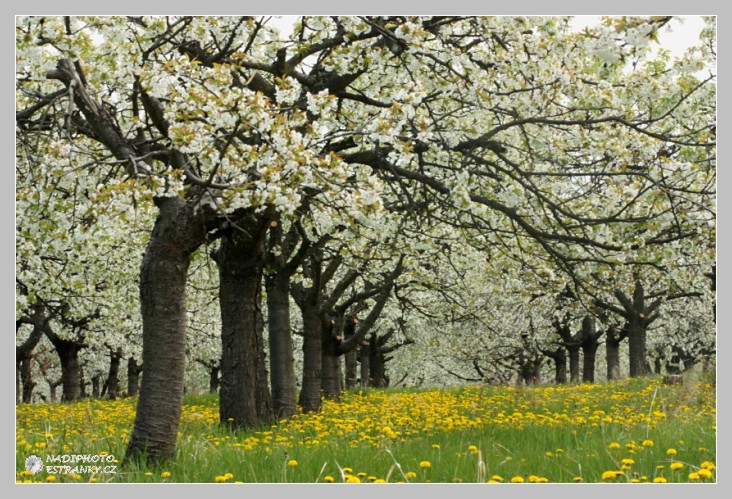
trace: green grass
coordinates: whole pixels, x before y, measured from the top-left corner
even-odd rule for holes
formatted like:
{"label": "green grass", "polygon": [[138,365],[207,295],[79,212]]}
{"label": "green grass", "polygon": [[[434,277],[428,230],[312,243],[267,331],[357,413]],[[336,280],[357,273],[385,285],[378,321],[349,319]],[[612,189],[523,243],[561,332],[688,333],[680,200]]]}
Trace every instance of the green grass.
{"label": "green grass", "polygon": [[[325,402],[321,414],[298,415],[291,420],[253,432],[231,432],[218,425],[217,397],[208,395],[186,395],[175,459],[156,467],[138,465],[118,466],[115,474],[52,475],[55,482],[249,482],[306,483],[350,480],[400,482],[478,482],[495,481],[602,482],[653,481],[661,478],[671,482],[714,482],[716,415],[714,385],[707,382],[687,382],[682,386],[663,386],[658,379],[650,378],[603,384],[525,388],[474,386],[445,390],[370,390],[345,393],[341,402]],[[34,453],[46,461],[46,455],[109,453],[121,462],[134,418],[135,399],[112,401],[87,400],[66,404],[17,406],[16,466],[18,481],[49,481],[48,469],[34,475],[23,471],[26,457]],[[624,472],[610,479],[610,471]]]}

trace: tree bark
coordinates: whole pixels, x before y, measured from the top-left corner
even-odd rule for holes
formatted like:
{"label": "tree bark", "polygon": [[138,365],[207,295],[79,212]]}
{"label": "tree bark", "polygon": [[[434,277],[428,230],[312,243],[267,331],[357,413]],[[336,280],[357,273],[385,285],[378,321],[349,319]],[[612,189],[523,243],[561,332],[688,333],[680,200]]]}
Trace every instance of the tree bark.
{"label": "tree bark", "polygon": [[302,386],[298,403],[306,413],[319,411],[321,406],[321,382],[322,360],[322,323],[317,301],[311,295],[301,308],[303,319],[304,336],[303,343],[303,367]]}
{"label": "tree bark", "polygon": [[320,320],[323,328],[321,337],[322,345],[321,353],[322,353],[321,367],[322,371],[321,382],[321,387],[324,397],[331,399],[338,400],[342,391],[341,380],[340,355],[338,348],[341,338],[338,331],[338,325],[333,317],[325,316]]}
{"label": "tree bark", "polygon": [[267,292],[270,369],[272,397],[274,414],[278,420],[290,418],[296,412],[297,400],[296,379],[294,365],[293,343],[291,331],[289,294],[290,280],[288,274],[277,272],[276,274],[265,277],[265,284]]}
{"label": "tree bark", "polygon": [[565,347],[560,346],[555,350],[542,350],[542,353],[553,360],[555,365],[555,384],[567,384],[567,353]]}
{"label": "tree bark", "polygon": [[623,328],[620,332],[613,328],[609,328],[606,333],[606,349],[607,379],[610,380],[616,380],[620,379],[620,352],[619,354],[620,345],[627,335],[627,328]]}
{"label": "tree bark", "polygon": [[258,399],[261,379],[260,364],[263,359],[263,345],[261,301],[262,277],[265,251],[264,238],[268,225],[266,217],[248,214],[239,219],[234,229],[222,239],[220,248],[212,255],[219,268],[219,296],[222,324],[222,347],[219,410],[221,423],[236,428],[256,428],[260,422]]}
{"label": "tree bark", "polygon": [[61,338],[46,325],[45,330],[46,335],[53,345],[59,357],[61,368],[62,394],[61,402],[77,400],[82,397],[82,377],[78,354],[81,349],[87,346],[80,342]]}
{"label": "tree bark", "polygon": [[352,389],[357,387],[359,383],[358,360],[359,356],[359,352],[357,349],[353,349],[345,354],[345,387],[348,389]]}
{"label": "tree bark", "polygon": [[599,346],[598,338],[603,334],[603,330],[597,331],[595,317],[587,316],[583,319],[582,328],[581,346],[583,354],[583,367],[582,378],[584,383],[594,383],[595,379],[595,375],[596,353]]}
{"label": "tree bark", "polygon": [[38,307],[30,317],[24,317],[16,321],[16,334],[22,323],[31,324],[33,328],[28,338],[20,345],[16,345],[16,371],[18,378],[17,396],[24,403],[31,403],[33,390],[36,384],[33,379],[32,368],[33,351],[43,336],[45,327],[49,320]]}
{"label": "tree bark", "polygon": [[160,212],[156,221],[142,262],[140,276],[140,296],[143,325],[143,342],[142,363],[144,367],[135,421],[124,461],[145,459],[150,463],[159,462],[174,456],[184,388],[186,357],[186,280],[192,252],[205,242],[206,229],[202,217],[195,216],[192,207],[179,197],[156,199]]}
{"label": "tree bark", "polygon": [[101,381],[101,374],[97,374],[92,376],[91,380],[92,386],[92,398],[100,398],[105,393],[100,389],[102,384]]}
{"label": "tree bark", "polygon": [[142,366],[138,365],[136,359],[133,357],[129,357],[128,362],[127,372],[128,386],[127,395],[130,397],[134,397],[138,396],[139,392],[139,381],[140,373],[142,370]]}
{"label": "tree bark", "polygon": [[217,393],[219,389],[220,383],[220,369],[218,365],[213,366],[209,367],[209,393]]}
{"label": "tree bark", "polygon": [[119,380],[119,369],[122,356],[122,349],[119,348],[115,351],[110,352],[110,364],[109,371],[106,383],[107,389],[107,397],[111,400],[116,400],[119,396],[120,389]]}
{"label": "tree bark", "polygon": [[360,363],[360,388],[364,389],[369,386],[370,372],[370,341],[363,340],[358,352]]}

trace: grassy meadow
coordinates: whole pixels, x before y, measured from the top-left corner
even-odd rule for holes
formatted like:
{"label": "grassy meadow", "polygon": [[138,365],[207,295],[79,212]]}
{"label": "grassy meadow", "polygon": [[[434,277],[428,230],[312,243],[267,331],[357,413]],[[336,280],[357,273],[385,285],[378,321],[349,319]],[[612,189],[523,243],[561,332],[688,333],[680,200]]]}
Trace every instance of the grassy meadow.
{"label": "grassy meadow", "polygon": [[[178,482],[377,483],[474,482],[503,483],[560,482],[715,482],[716,430],[715,389],[712,381],[685,379],[683,385],[663,385],[658,377],[605,383],[527,388],[499,386],[470,386],[448,389],[398,389],[346,392],[340,402],[325,401],[321,414],[297,414],[293,419],[253,432],[231,432],[219,427],[216,396],[185,396],[176,459],[157,468],[121,465],[134,418],[136,398],[113,401],[90,400],[61,404],[18,405],[16,409],[16,476],[18,482],[136,482]],[[49,473],[47,456],[85,454],[114,456],[115,473]],[[30,454],[40,457],[46,466],[35,475],[25,470],[24,462]]]}

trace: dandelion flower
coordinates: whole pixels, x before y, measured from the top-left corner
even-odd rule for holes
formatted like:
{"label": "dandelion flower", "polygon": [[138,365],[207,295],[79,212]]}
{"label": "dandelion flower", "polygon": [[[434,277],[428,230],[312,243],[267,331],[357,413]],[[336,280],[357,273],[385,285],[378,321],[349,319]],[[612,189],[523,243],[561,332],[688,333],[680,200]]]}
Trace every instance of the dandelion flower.
{"label": "dandelion flower", "polygon": [[51,475],[46,478],[47,482],[55,482],[57,479],[55,475]]}
{"label": "dandelion flower", "polygon": [[416,472],[413,471],[409,471],[405,473],[405,476],[407,479],[411,479],[416,477],[417,476]]}
{"label": "dandelion flower", "polygon": [[642,442],[642,446],[645,447],[653,447],[654,443],[652,440],[647,439]]}
{"label": "dandelion flower", "polygon": [[693,472],[688,475],[688,479],[691,481],[697,481],[701,478],[699,473],[697,472]]}
{"label": "dandelion flower", "polygon": [[683,468],[685,466],[680,462],[674,462],[669,466],[671,470],[679,470]]}
{"label": "dandelion flower", "polygon": [[716,467],[713,462],[708,461],[704,461],[706,462],[701,463],[700,468],[705,469],[712,471],[712,470],[716,469]]}
{"label": "dandelion flower", "polygon": [[630,466],[630,465],[635,464],[635,462],[634,460],[629,458],[622,459],[622,464]]}
{"label": "dandelion flower", "polygon": [[572,478],[573,482],[581,482],[583,481],[582,477],[578,476],[576,476]]}
{"label": "dandelion flower", "polygon": [[610,449],[616,449],[620,448],[620,444],[617,442],[613,442],[607,447]]}
{"label": "dandelion flower", "polygon": [[351,474],[353,470],[349,467],[345,467],[342,469],[344,474]]}
{"label": "dandelion flower", "polygon": [[604,472],[603,471],[602,476],[601,475],[602,480],[611,480],[616,478],[624,474],[623,471],[615,470],[609,470]]}
{"label": "dandelion flower", "polygon": [[439,450],[442,447],[438,444],[432,444],[432,448],[435,449]]}
{"label": "dandelion flower", "polygon": [[492,481],[499,482],[503,482],[503,477],[502,477],[498,475],[493,475],[491,478]]}
{"label": "dandelion flower", "polygon": [[428,461],[421,461],[419,464],[420,468],[427,469],[427,468],[431,468],[431,463]]}
{"label": "dandelion flower", "polygon": [[475,453],[479,452],[478,451],[478,448],[474,445],[470,445],[468,448],[468,451]]}
{"label": "dandelion flower", "polygon": [[171,476],[171,472],[167,471],[163,471],[161,474],[161,478],[167,478]]}
{"label": "dandelion flower", "polygon": [[672,456],[677,454],[677,450],[673,448],[669,448],[666,452],[667,455]]}
{"label": "dandelion flower", "polygon": [[656,483],[667,483],[667,479],[664,477],[660,476],[655,478],[654,478],[653,482]]}
{"label": "dandelion flower", "polygon": [[524,483],[525,481],[523,477],[519,476],[515,476],[511,478],[511,482],[514,483]]}
{"label": "dandelion flower", "polygon": [[700,477],[706,479],[712,478],[712,472],[708,469],[702,468],[697,472]]}
{"label": "dandelion flower", "polygon": [[324,481],[328,483],[333,483],[335,480],[333,476],[328,475],[324,477]]}
{"label": "dandelion flower", "polygon": [[292,459],[287,462],[287,466],[291,467],[295,467],[299,464],[298,463],[296,460]]}
{"label": "dandelion flower", "polygon": [[356,476],[350,475],[346,478],[346,483],[361,483],[361,479]]}

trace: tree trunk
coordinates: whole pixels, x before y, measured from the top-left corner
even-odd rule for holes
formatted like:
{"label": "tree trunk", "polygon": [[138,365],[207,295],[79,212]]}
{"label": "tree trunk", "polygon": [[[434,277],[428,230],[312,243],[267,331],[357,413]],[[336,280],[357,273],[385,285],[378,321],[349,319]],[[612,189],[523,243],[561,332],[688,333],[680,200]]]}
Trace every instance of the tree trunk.
{"label": "tree trunk", "polygon": [[92,376],[91,380],[92,386],[92,398],[99,398],[104,395],[104,390],[100,390],[101,386],[101,375],[97,374]]}
{"label": "tree trunk", "polygon": [[587,316],[583,319],[582,328],[582,339],[581,346],[583,354],[583,370],[582,375],[584,383],[594,383],[595,377],[596,352],[599,346],[598,338],[603,334],[603,331],[597,331],[595,317]]}
{"label": "tree trunk", "polygon": [[370,343],[367,341],[363,341],[358,351],[359,355],[360,365],[360,388],[364,389],[369,386],[370,370]]}
{"label": "tree trunk", "polygon": [[33,390],[36,384],[34,380],[33,380],[31,364],[32,356],[29,354],[16,362],[16,366],[20,381],[20,392],[22,395],[22,403],[31,403]]}
{"label": "tree trunk", "polygon": [[580,351],[581,347],[578,345],[567,345],[566,348],[568,352],[569,356],[570,376],[570,383],[578,383],[580,380]]}
{"label": "tree trunk", "polygon": [[357,349],[353,349],[345,354],[345,387],[348,389],[352,389],[357,387],[359,382],[358,363],[359,353]]}
{"label": "tree trunk", "polygon": [[555,384],[567,384],[567,353],[565,348],[560,345],[557,349],[552,351],[548,350],[542,350],[542,353],[550,358],[554,361],[555,369]]}
{"label": "tree trunk", "polygon": [[341,380],[340,357],[338,350],[338,345],[341,340],[338,330],[338,325],[335,319],[326,316],[322,320],[323,327],[321,340],[322,342],[322,366],[321,387],[324,397],[331,399],[338,400],[342,391]]}
{"label": "tree trunk", "polygon": [[262,276],[264,261],[264,238],[267,228],[265,221],[260,217],[252,216],[236,225],[245,229],[236,228],[221,240],[221,246],[213,256],[219,267],[219,295],[222,323],[222,348],[219,410],[221,423],[237,428],[256,428],[259,424],[257,397],[261,373],[259,372],[260,354],[263,344],[262,332],[261,299]]}
{"label": "tree trunk", "polygon": [[608,327],[606,334],[606,353],[607,375],[607,380],[617,380],[621,378],[620,369],[620,345],[627,335],[627,328],[618,331],[616,327]]}
{"label": "tree trunk", "polygon": [[302,386],[299,399],[299,404],[305,412],[316,412],[320,410],[321,404],[321,381],[322,359],[322,343],[321,336],[322,332],[321,317],[318,311],[318,302],[310,296],[310,303],[301,308],[303,319],[304,334],[303,349],[303,369]]}
{"label": "tree trunk", "polygon": [[133,356],[128,359],[127,377],[128,381],[128,391],[127,395],[130,397],[134,397],[138,396],[139,392],[139,377],[143,367],[138,365],[136,360]]}
{"label": "tree trunk", "polygon": [[134,426],[125,460],[138,460],[143,457],[151,464],[173,457],[179,425],[184,388],[186,357],[186,281],[191,253],[205,241],[206,228],[203,220],[193,215],[193,209],[180,197],[156,199],[160,211],[142,262],[140,277],[140,296],[143,327],[143,342],[142,363],[144,367]]}
{"label": "tree trunk", "polygon": [[629,377],[635,377],[646,375],[646,329],[638,320],[632,320],[629,325],[628,331],[629,351]]}
{"label": "tree trunk", "polygon": [[64,340],[60,340],[54,345],[59,356],[61,365],[62,394],[61,401],[72,401],[81,398],[82,394],[81,385],[82,381],[81,376],[81,370],[78,355],[80,348],[76,342]]}
{"label": "tree trunk", "polygon": [[119,369],[122,356],[122,349],[118,348],[117,350],[110,353],[110,364],[108,376],[106,383],[107,387],[107,397],[111,400],[116,400],[119,396],[120,387],[119,382]]}
{"label": "tree trunk", "polygon": [[296,412],[297,400],[296,380],[294,364],[293,344],[290,321],[289,282],[289,276],[280,273],[265,278],[267,294],[268,319],[271,392],[275,417],[279,420],[289,418]]}
{"label": "tree trunk", "polygon": [[217,393],[219,389],[220,381],[220,370],[219,366],[215,365],[209,368],[209,393]]}

